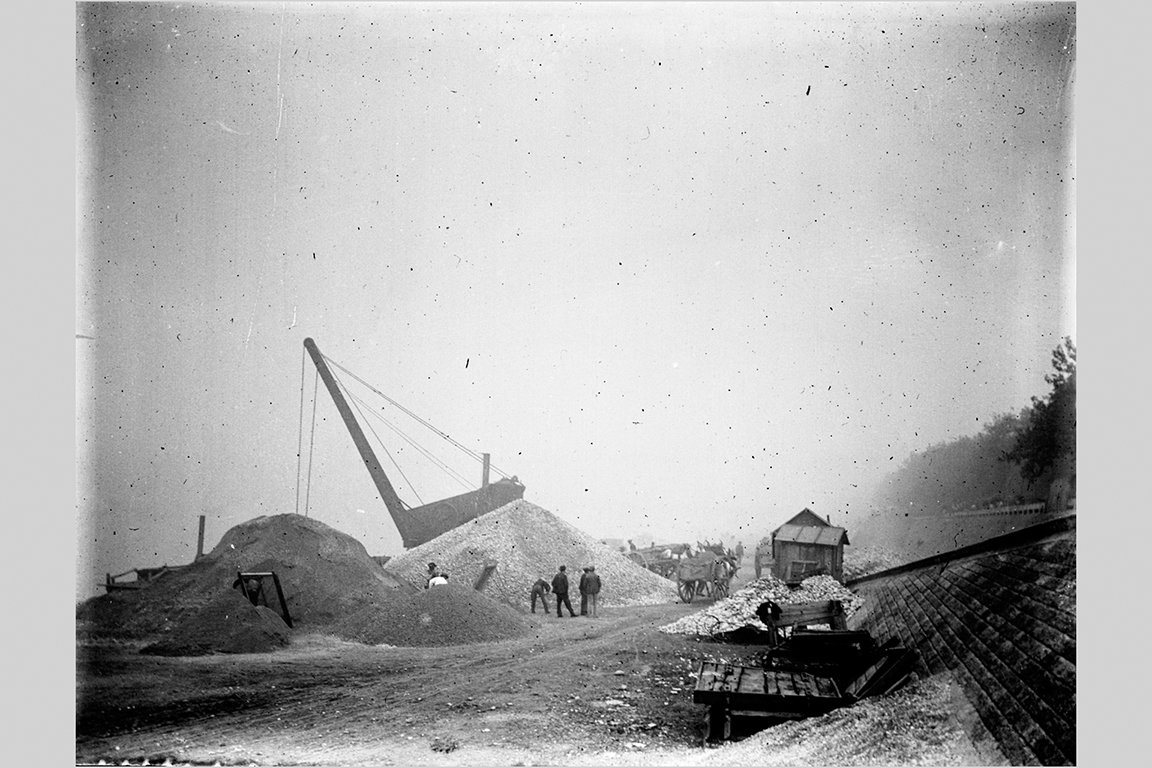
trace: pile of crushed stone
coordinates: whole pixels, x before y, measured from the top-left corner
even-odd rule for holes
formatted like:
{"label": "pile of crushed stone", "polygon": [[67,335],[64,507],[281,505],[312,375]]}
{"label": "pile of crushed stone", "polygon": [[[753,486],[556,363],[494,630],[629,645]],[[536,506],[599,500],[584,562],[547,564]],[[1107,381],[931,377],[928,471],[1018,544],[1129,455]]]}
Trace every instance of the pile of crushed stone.
{"label": "pile of crushed stone", "polygon": [[193,656],[214,653],[254,653],[271,651],[289,645],[291,632],[279,614],[264,605],[253,605],[237,591],[229,590],[218,595],[163,639],[145,646],[139,651],[144,654],[170,656]]}
{"label": "pile of crushed stone", "polygon": [[757,580],[704,610],[681,618],[658,629],[665,633],[715,636],[735,632],[745,627],[766,631],[767,627],[756,615],[756,610],[764,601],[772,601],[782,605],[814,601],[841,600],[848,619],[863,605],[863,599],[846,588],[830,576],[822,575],[805,578],[797,589],[790,588],[782,581],[770,575]]}
{"label": "pile of crushed stone", "polygon": [[879,546],[868,546],[864,547],[850,547],[845,550],[843,566],[843,581],[847,582],[861,577],[893,568],[908,562],[909,558],[893,550]]}
{"label": "pile of crushed stone", "polygon": [[397,591],[414,591],[412,587],[384,570],[357,540],[314,519],[292,514],[259,517],[231,528],[212,551],[190,565],[171,570],[138,590],[117,590],[82,603],[77,609],[78,626],[90,637],[153,641],[158,651],[176,653],[182,648],[190,653],[263,651],[279,647],[289,632],[287,625],[271,630],[280,619],[281,608],[270,579],[266,581],[267,608],[248,610],[234,585],[238,572],[275,572],[280,581],[295,630],[321,631],[368,605],[383,604]]}
{"label": "pile of crushed stone", "polygon": [[476,591],[471,586],[452,582],[412,593],[397,594],[385,604],[367,606],[333,626],[328,632],[343,639],[367,644],[405,647],[459,645],[516,638],[528,634],[534,626],[519,612]]}
{"label": "pile of crushed stone", "polygon": [[[433,562],[450,574],[450,581],[471,587],[479,581],[488,563],[497,563],[480,590],[484,595],[525,610],[530,606],[531,586],[540,577],[549,582],[560,564],[567,565],[570,587],[569,596],[575,607],[579,600],[578,583],[582,567],[592,564],[601,578],[600,607],[675,603],[678,599],[675,583],[650,572],[540,507],[523,500],[516,500],[406,552],[388,562],[388,570],[413,584],[422,586],[428,563]],[[549,594],[549,606],[554,608],[553,599]]]}

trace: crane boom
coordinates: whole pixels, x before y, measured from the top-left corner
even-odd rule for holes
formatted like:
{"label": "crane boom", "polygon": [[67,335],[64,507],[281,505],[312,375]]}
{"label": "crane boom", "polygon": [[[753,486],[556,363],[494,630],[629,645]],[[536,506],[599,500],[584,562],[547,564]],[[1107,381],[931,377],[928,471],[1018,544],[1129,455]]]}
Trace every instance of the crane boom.
{"label": "crane boom", "polygon": [[329,392],[372,478],[381,497],[394,520],[398,522],[397,517],[403,513],[404,507],[384,471],[353,414],[313,339],[305,338],[304,344]]}
{"label": "crane boom", "polygon": [[305,338],[304,344],[328,390],[357,448],[364,463],[400,534],[405,548],[412,548],[435,538],[449,530],[511,502],[522,498],[526,487],[515,477],[489,483],[489,454],[483,454],[483,471],[481,488],[417,507],[407,508],[397,495],[343,395],[324,358],[312,338]]}

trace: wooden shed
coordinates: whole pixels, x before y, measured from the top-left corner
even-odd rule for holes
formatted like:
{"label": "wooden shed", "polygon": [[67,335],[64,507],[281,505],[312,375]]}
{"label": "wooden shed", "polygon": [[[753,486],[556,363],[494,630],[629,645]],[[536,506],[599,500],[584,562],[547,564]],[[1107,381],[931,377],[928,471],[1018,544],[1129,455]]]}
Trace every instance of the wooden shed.
{"label": "wooden shed", "polygon": [[838,581],[843,581],[843,547],[849,544],[846,529],[830,525],[830,521],[819,517],[811,510],[806,508],[772,532],[772,575],[784,581],[793,583],[817,572],[827,573]]}

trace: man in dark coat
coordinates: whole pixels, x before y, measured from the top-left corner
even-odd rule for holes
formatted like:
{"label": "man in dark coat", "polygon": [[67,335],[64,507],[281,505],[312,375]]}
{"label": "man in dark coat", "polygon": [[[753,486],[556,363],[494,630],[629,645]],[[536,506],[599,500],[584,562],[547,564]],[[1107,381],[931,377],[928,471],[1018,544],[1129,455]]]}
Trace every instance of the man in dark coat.
{"label": "man in dark coat", "polygon": [[536,613],[536,604],[538,597],[542,604],[544,613],[549,614],[549,608],[546,595],[550,590],[548,583],[542,578],[536,581],[532,588],[531,595],[531,612]]}
{"label": "man in dark coat", "polygon": [[594,566],[589,566],[586,575],[587,582],[586,587],[589,614],[591,618],[596,618],[598,614],[597,608],[598,600],[598,596],[601,590],[601,580],[599,574],[596,573]]}
{"label": "man in dark coat", "polygon": [[580,605],[580,615],[585,617],[588,613],[588,597],[587,588],[589,568],[587,566],[582,569],[582,574],[579,581]]}
{"label": "man in dark coat", "polygon": [[565,565],[560,565],[558,571],[554,576],[551,583],[552,589],[556,599],[557,613],[558,618],[562,617],[561,606],[566,606],[571,618],[576,616],[568,597],[568,588],[569,588]]}

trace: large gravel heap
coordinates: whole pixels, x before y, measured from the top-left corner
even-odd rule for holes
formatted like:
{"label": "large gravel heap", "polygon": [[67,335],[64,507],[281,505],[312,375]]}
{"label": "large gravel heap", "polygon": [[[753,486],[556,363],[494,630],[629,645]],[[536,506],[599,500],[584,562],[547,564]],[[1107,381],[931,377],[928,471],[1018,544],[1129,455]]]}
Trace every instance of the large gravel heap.
{"label": "large gravel heap", "polygon": [[449,583],[412,593],[399,594],[382,605],[369,605],[335,625],[329,632],[337,637],[367,644],[409,647],[456,645],[507,639],[526,635],[533,629],[530,621],[519,612],[476,591],[469,585]]}
{"label": "large gravel heap", "polygon": [[314,519],[292,514],[259,517],[231,528],[212,551],[190,565],[165,573],[152,583],[136,590],[120,590],[86,601],[76,609],[81,630],[94,637],[157,641],[157,651],[168,653],[236,652],[268,650],[286,644],[289,631],[279,616],[280,607],[270,580],[265,586],[269,606],[256,609],[233,588],[237,572],[275,572],[280,580],[295,629],[322,630],[368,605],[385,603],[397,590],[412,591],[411,587],[383,569],[357,540]]}
{"label": "large gravel heap", "polygon": [[[517,500],[464,524],[389,561],[387,569],[413,584],[423,585],[427,564],[432,561],[449,573],[450,582],[473,586],[491,561],[497,564],[481,590],[484,595],[516,607],[528,608],[532,584],[541,577],[549,582],[560,564],[568,566],[570,596],[575,608],[579,598],[578,583],[582,567],[593,564],[602,581],[601,606],[647,605],[677,602],[676,584],[643,568],[542,508],[523,500]],[[549,606],[554,609],[553,598],[549,594]]]}
{"label": "large gravel heap", "polygon": [[864,601],[830,576],[822,575],[805,578],[798,589],[791,589],[782,581],[771,576],[757,580],[704,610],[684,617],[660,628],[664,633],[714,636],[735,631],[747,626],[764,631],[768,630],[767,626],[757,617],[755,611],[763,602],[770,600],[779,604],[791,604],[814,601],[841,600],[847,617],[851,617]]}

